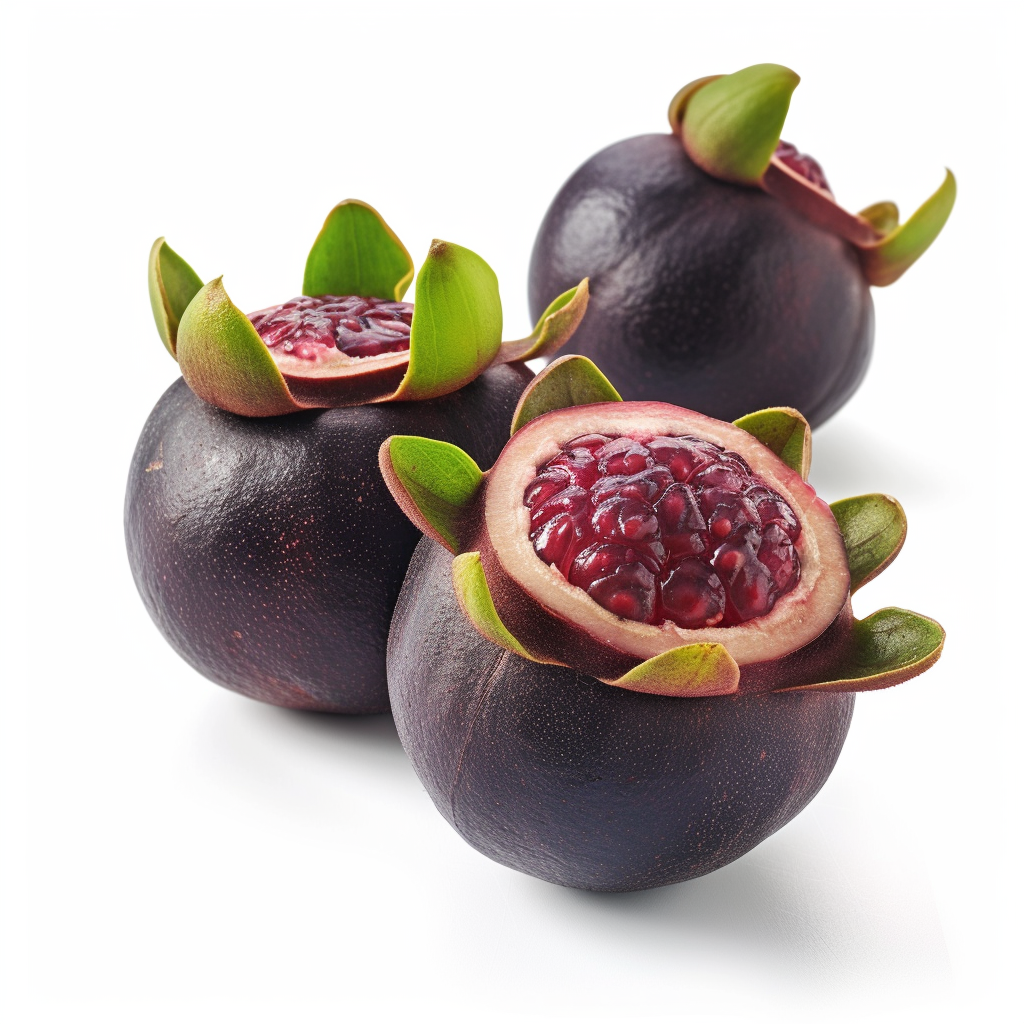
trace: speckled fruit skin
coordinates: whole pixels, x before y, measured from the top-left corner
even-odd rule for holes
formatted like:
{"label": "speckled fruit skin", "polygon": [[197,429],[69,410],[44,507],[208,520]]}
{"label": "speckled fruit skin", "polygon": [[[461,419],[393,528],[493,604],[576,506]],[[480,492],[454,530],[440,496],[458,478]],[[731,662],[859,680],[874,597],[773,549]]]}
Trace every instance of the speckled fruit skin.
{"label": "speckled fruit skin", "polygon": [[407,566],[420,535],[390,497],[377,466],[377,452],[384,439],[395,433],[421,434],[458,444],[488,466],[501,450],[518,397],[533,374],[520,365],[493,368],[457,393],[431,401],[379,404],[253,419],[224,412],[197,398],[181,379],[169,387],[142,430],[130,469],[125,506],[125,531],[131,569],[146,607],[168,641],[190,665],[217,683],[256,699],[291,708],[355,714],[388,711],[385,653],[389,621]]}
{"label": "speckled fruit skin", "polygon": [[528,662],[486,641],[464,620],[451,585],[451,554],[427,538],[416,551],[394,615],[388,649],[389,687],[398,734],[423,784],[440,811],[470,845],[500,863],[558,884],[590,890],[630,891],[674,883],[715,870],[747,852],[792,819],[818,792],[836,763],[851,721],[855,694],[795,693],[703,698],[664,697],[621,690],[563,668]]}
{"label": "speckled fruit skin", "polygon": [[673,135],[646,135],[616,143],[595,155],[566,182],[548,210],[533,248],[529,280],[530,306],[536,316],[557,293],[589,274],[591,298],[587,316],[562,353],[579,352],[596,361],[626,400],[657,400],[684,406],[730,422],[752,409],[780,406],[798,407],[814,427],[841,408],[863,379],[871,355],[874,316],[870,291],[853,248],[839,237],[818,228],[760,189],[722,183],[695,167]]}

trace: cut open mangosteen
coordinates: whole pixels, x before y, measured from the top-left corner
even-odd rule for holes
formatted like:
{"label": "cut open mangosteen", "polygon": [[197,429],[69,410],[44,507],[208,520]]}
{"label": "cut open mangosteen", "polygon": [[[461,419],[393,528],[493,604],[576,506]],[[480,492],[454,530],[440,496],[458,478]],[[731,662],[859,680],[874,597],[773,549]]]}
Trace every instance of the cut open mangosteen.
{"label": "cut open mangosteen", "polygon": [[812,687],[854,691],[892,685],[924,670],[939,656],[942,630],[931,620],[892,608],[858,623],[850,611],[849,594],[893,559],[902,544],[906,523],[897,501],[872,494],[829,508],[806,482],[811,446],[806,422],[792,409],[765,410],[729,424],[661,403],[623,403],[589,360],[565,356],[535,378],[520,400],[510,442],[487,474],[455,447],[411,437],[393,437],[381,448],[381,469],[396,500],[419,527],[458,555],[453,565],[455,587],[467,615],[487,637],[529,659],[571,667],[607,682],[645,692],[696,696]]}
{"label": "cut open mangosteen", "polygon": [[517,399],[532,375],[521,361],[561,344],[575,328],[587,304],[587,282],[558,298],[527,339],[501,343],[501,307],[494,273],[478,255],[449,243],[435,242],[418,278],[416,309],[401,300],[414,274],[408,253],[374,209],[350,200],[332,210],[306,261],[303,296],[246,317],[232,304],[218,279],[204,286],[197,274],[160,238],[150,256],[150,294],[158,331],[184,374],[160,400],[142,431],[130,469],[125,506],[125,533],[132,573],[149,613],[170,643],[196,670],[230,689],[285,707],[344,713],[386,712],[385,644],[391,613],[418,535],[387,494],[377,467],[377,450],[388,435],[410,429],[459,444],[487,462],[498,456]]}

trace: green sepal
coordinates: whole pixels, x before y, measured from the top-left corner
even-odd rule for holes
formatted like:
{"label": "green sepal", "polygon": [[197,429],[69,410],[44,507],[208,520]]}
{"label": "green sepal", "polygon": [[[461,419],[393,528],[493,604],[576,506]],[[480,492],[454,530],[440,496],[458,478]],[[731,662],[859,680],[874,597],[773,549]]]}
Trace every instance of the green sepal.
{"label": "green sepal", "polygon": [[640,692],[682,697],[706,697],[735,693],[739,685],[740,673],[738,665],[723,645],[716,643],[696,643],[675,648],[645,661],[616,680],[603,680],[613,686]]}
{"label": "green sepal", "polygon": [[905,223],[896,227],[877,242],[859,249],[862,270],[871,285],[884,286],[894,283],[927,250],[941,232],[954,206],[957,190],[954,175],[947,169],[943,183],[911,216]]}
{"label": "green sepal", "polygon": [[850,572],[852,593],[877,576],[893,561],[903,546],[907,530],[907,522],[904,510],[897,500],[887,495],[875,493],[841,500],[833,503],[830,507],[839,527],[846,550]]}
{"label": "green sepal", "polygon": [[354,295],[401,301],[413,278],[414,266],[410,255],[398,237],[374,208],[358,200],[348,199],[339,204],[330,212],[308,255],[303,282],[303,294],[310,296],[334,295],[343,296]]}
{"label": "green sepal", "polygon": [[697,79],[683,87],[675,94],[670,102],[668,110],[668,118],[673,134],[680,135],[685,112],[691,98],[697,91],[712,82],[723,77],[723,75],[712,75]]}
{"label": "green sepal", "polygon": [[596,403],[622,401],[621,396],[591,360],[580,355],[567,355],[552,362],[534,377],[521,396],[514,413],[511,430],[513,435],[530,421],[553,410]]}
{"label": "green sepal", "polygon": [[151,249],[148,266],[148,287],[153,314],[159,334],[170,354],[176,358],[177,335],[181,318],[192,299],[202,287],[203,283],[191,267],[161,237],[156,240]]}
{"label": "green sepal", "polygon": [[489,641],[526,659],[535,660],[501,622],[496,610],[482,566],[479,552],[472,551],[459,555],[453,560],[452,567],[453,584],[460,607],[477,631]]}
{"label": "green sepal", "polygon": [[873,204],[861,211],[857,215],[865,220],[882,236],[889,234],[899,225],[899,213],[897,205],[890,201],[884,201]]}
{"label": "green sepal", "polygon": [[811,429],[805,418],[796,409],[781,407],[766,409],[750,414],[734,421],[734,425],[749,433],[772,451],[790,468],[797,472],[805,481],[808,477],[811,461]]}
{"label": "green sepal", "polygon": [[688,97],[681,130],[683,145],[691,159],[706,172],[721,180],[750,185],[759,184],[779,142],[793,91],[801,79],[790,69],[774,64],[757,64],[703,85]]}
{"label": "green sepal", "polygon": [[491,267],[476,253],[457,245],[435,239],[417,278],[409,353],[409,369],[391,400],[418,400],[434,398],[457,390],[474,379],[492,363],[501,346],[502,312],[497,279]]}
{"label": "green sepal", "polygon": [[790,691],[805,690],[836,692],[859,692],[889,687],[903,682],[925,671],[937,661],[941,653],[945,637],[943,628],[933,620],[904,609],[885,608],[854,624],[845,662],[830,680],[786,689]]}
{"label": "green sepal", "polygon": [[449,443],[416,436],[398,435],[386,439],[379,452],[380,467],[390,491],[404,512],[422,532],[441,543],[454,553],[458,553],[460,545],[460,529],[466,512],[479,491],[484,476],[475,461],[461,449]]}
{"label": "green sepal", "polygon": [[502,343],[495,361],[496,364],[524,361],[551,354],[559,349],[574,333],[583,317],[589,301],[589,279],[585,278],[576,286],[558,296],[541,315],[532,333],[526,338]]}
{"label": "green sepal", "polygon": [[184,312],[178,329],[177,356],[183,377],[197,396],[222,409],[250,417],[272,416],[293,412],[301,408],[293,399],[278,367],[250,321],[231,301],[223,286],[220,277],[201,288]]}

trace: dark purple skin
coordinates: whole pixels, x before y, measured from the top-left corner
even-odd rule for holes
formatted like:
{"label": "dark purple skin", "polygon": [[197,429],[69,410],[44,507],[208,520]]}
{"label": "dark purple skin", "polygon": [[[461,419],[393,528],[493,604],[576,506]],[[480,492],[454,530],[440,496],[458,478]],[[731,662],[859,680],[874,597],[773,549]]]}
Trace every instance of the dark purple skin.
{"label": "dark purple skin", "polygon": [[132,461],[125,503],[125,529],[129,559],[138,589],[154,621],[175,650],[199,672],[221,685],[265,702],[291,708],[353,714],[386,712],[389,708],[385,664],[388,627],[406,568],[420,535],[390,497],[377,464],[378,447],[391,434],[414,434],[447,440],[469,451],[482,465],[490,466],[504,445],[517,399],[533,374],[520,365],[493,368],[460,391],[434,401],[386,403],[253,420],[222,411],[197,398],[181,379],[168,389],[146,422]]}
{"label": "dark purple skin", "polygon": [[415,553],[394,616],[388,650],[389,687],[398,733],[418,775],[439,810],[470,845],[500,863],[557,884],[589,890],[631,891],[679,882],[715,870],[747,852],[792,819],[818,792],[836,763],[851,721],[855,694],[796,693],[704,698],[672,698],[621,690],[564,668],[529,662],[488,642],[467,623],[456,602],[451,581],[451,554],[426,538]]}
{"label": "dark purple skin", "polygon": [[873,341],[873,303],[854,249],[842,239],[815,226],[758,188],[732,185],[714,179],[693,164],[674,135],[646,135],[622,141],[596,154],[568,179],[547,212],[533,249],[529,280],[530,307],[536,317],[555,296],[588,275],[591,297],[586,317],[562,353],[577,352],[594,359],[626,400],[664,400],[729,422],[755,409],[786,405],[799,409],[815,427],[844,405],[865,376]]}

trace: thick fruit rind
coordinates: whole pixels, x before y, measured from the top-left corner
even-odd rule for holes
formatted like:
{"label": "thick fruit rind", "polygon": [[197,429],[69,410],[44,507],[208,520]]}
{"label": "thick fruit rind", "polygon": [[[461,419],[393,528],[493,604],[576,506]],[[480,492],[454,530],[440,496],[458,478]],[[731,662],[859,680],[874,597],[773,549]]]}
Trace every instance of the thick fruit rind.
{"label": "thick fruit rind", "polygon": [[[476,378],[490,366],[552,354],[576,330],[590,298],[586,279],[554,299],[527,338],[502,343],[502,309],[495,272],[477,253],[453,243],[435,239],[419,272],[408,351],[364,358],[333,358],[321,364],[277,362],[245,315],[232,303],[219,277],[204,287],[189,266],[159,238],[150,256],[150,292],[156,324],[167,349],[178,358],[186,382],[206,401],[225,410],[252,417],[273,416],[305,409],[351,406],[398,400],[423,401],[452,393]],[[332,209],[308,256],[304,280],[305,295],[360,295],[397,301],[404,295],[413,275],[412,259],[393,231],[372,207],[357,200],[347,200]]]}
{"label": "thick fruit rind", "polygon": [[669,122],[691,159],[706,172],[719,180],[762,188],[819,226],[843,237],[857,248],[863,273],[870,284],[881,287],[894,283],[932,245],[948,219],[956,198],[956,182],[948,168],[942,186],[901,226],[896,205],[888,201],[874,204],[857,214],[850,213],[837,204],[828,192],[814,185],[775,156],[792,94],[801,79],[792,70],[776,64],[758,64],[727,75],[708,76],[690,83],[676,94],[669,105]]}
{"label": "thick fruit rind", "polygon": [[[746,653],[739,665],[726,646],[705,641],[661,650],[644,659],[612,639],[615,616],[593,605],[600,635],[579,625],[583,596],[574,597],[577,613],[540,604],[528,584],[510,574],[487,527],[487,487],[492,471],[484,473],[456,447],[427,439],[392,437],[381,446],[380,461],[386,482],[399,505],[419,528],[458,556],[455,586],[464,612],[476,629],[494,643],[531,660],[580,669],[601,680],[627,689],[676,695],[769,691],[809,687],[854,691],[892,686],[924,671],[940,656],[944,633],[935,621],[900,609],[886,609],[860,622],[853,618],[848,596],[888,566],[901,548],[907,524],[901,505],[888,495],[865,495],[835,503],[826,515],[841,541],[838,550],[829,549],[827,571],[843,581],[845,602],[806,644],[760,662]],[[758,439],[782,461],[777,482],[788,473],[802,482],[810,465],[810,431],[796,410],[772,409],[741,418],[734,426]],[[516,412],[529,407],[531,388],[552,399],[541,403],[551,416],[572,406],[570,380],[585,366],[587,394],[601,393],[600,371],[581,357],[566,357],[551,364],[528,386]],[[586,403],[600,422],[615,420],[616,403]],[[532,575],[565,590],[561,575],[537,562]],[[801,505],[805,518],[822,503],[804,498]],[[818,531],[826,522],[820,511],[813,511]],[[639,409],[658,408],[657,403],[636,403]],[[832,595],[834,579],[820,593]],[[546,425],[537,416],[524,424]],[[828,531],[816,537],[816,544],[824,543]],[[728,639],[728,629],[712,631]],[[733,428],[718,423],[717,431]]]}

